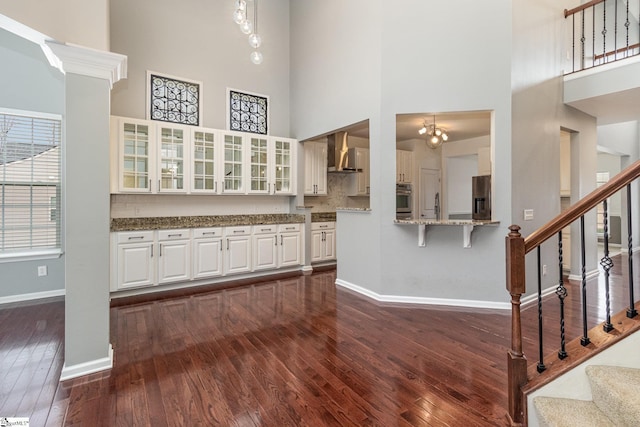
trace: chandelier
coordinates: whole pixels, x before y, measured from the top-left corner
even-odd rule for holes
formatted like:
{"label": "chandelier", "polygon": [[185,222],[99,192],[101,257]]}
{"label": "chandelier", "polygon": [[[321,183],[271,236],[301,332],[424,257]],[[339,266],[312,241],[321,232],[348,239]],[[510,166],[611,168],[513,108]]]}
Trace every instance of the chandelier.
{"label": "chandelier", "polygon": [[442,143],[448,141],[448,135],[444,128],[438,127],[436,125],[435,118],[435,114],[433,117],[433,124],[427,124],[425,120],[423,123],[423,127],[418,130],[419,135],[427,135],[427,144],[430,148],[434,149],[442,145]]}
{"label": "chandelier", "polygon": [[262,42],[261,36],[258,33],[258,0],[253,0],[253,23],[248,19],[247,12],[247,4],[246,0],[235,0],[235,10],[233,14],[233,21],[239,25],[241,32],[249,36],[248,39],[249,45],[255,50],[250,54],[250,58],[253,63],[257,65],[262,63],[263,59],[262,53],[257,50],[260,46]]}

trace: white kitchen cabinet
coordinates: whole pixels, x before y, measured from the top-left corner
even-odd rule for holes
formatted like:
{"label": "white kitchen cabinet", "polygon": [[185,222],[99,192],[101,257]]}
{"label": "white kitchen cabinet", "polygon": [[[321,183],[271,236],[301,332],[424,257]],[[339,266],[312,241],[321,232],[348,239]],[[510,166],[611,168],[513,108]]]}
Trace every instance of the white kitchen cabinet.
{"label": "white kitchen cabinet", "polygon": [[257,194],[271,194],[272,190],[272,178],[271,180],[272,170],[270,167],[269,157],[270,151],[267,137],[251,136],[249,139],[249,172],[250,176],[248,193]]}
{"label": "white kitchen cabinet", "polygon": [[238,226],[236,227],[226,227],[224,242],[225,246],[224,263],[224,274],[232,274],[250,272],[252,267],[251,260],[251,226]]}
{"label": "white kitchen cabinet", "polygon": [[305,156],[305,180],[304,195],[327,195],[327,142],[309,141],[304,144]]}
{"label": "white kitchen cabinet", "polygon": [[299,265],[303,264],[303,241],[300,224],[282,224],[278,226],[278,258],[278,268]]}
{"label": "white kitchen cabinet", "polygon": [[184,126],[164,124],[157,126],[158,146],[157,159],[158,169],[157,173],[158,179],[158,192],[163,193],[186,193],[187,188],[186,183],[188,164],[187,148],[189,145],[190,130]]}
{"label": "white kitchen cabinet", "polygon": [[155,144],[155,127],[147,121],[113,116],[111,120],[111,158],[112,162],[111,179],[111,192],[144,193],[149,193],[154,191],[153,183],[156,177]]}
{"label": "white kitchen cabinet", "polygon": [[413,179],[413,152],[404,150],[396,150],[396,167],[397,175],[396,179],[397,183],[412,183]]}
{"label": "white kitchen cabinet", "polygon": [[257,225],[253,227],[252,241],[253,257],[253,269],[254,271],[277,268],[278,263],[277,260],[278,239],[277,232],[277,225]]}
{"label": "white kitchen cabinet", "polygon": [[370,182],[369,159],[369,149],[363,148],[353,148],[349,150],[354,150],[355,154],[355,167],[358,172],[352,174],[350,177],[351,178],[349,192],[348,196],[369,196],[370,192]]}
{"label": "white kitchen cabinet", "polygon": [[321,262],[336,260],[336,237],[335,222],[318,222],[311,224],[311,262]]}
{"label": "white kitchen cabinet", "polygon": [[221,276],[223,273],[223,245],[222,236],[223,230],[220,226],[215,228],[203,228],[193,229],[192,233],[193,237],[192,244],[193,266],[193,279],[197,279]]}
{"label": "white kitchen cabinet", "polygon": [[222,133],[223,144],[223,165],[222,170],[224,174],[222,182],[222,192],[228,194],[241,194],[245,193],[245,171],[246,155],[245,151],[246,144],[244,135],[238,132],[227,131]]}
{"label": "white kitchen cabinet", "polygon": [[270,147],[272,147],[272,182],[273,194],[280,195],[294,195],[296,191],[296,164],[295,162],[297,150],[297,140],[286,138],[272,137]]}
{"label": "white kitchen cabinet", "polygon": [[199,128],[192,129],[191,140],[191,156],[192,160],[191,165],[192,169],[191,178],[191,187],[190,191],[193,193],[204,193],[217,194],[222,185],[218,183],[221,167],[219,163],[220,154],[219,153],[221,145],[219,141],[220,137],[217,131],[210,129],[204,129]]}
{"label": "white kitchen cabinet", "polygon": [[154,247],[155,243],[153,231],[140,231],[138,232],[121,232],[115,234],[112,243],[115,247],[115,265],[112,273],[116,279],[111,286],[112,290],[133,288],[138,287],[151,286],[155,284],[156,261],[154,255]]}
{"label": "white kitchen cabinet", "polygon": [[175,230],[160,230],[158,233],[158,282],[159,284],[190,280],[191,276],[191,267],[190,263],[191,251],[191,238],[189,229],[179,229]]}

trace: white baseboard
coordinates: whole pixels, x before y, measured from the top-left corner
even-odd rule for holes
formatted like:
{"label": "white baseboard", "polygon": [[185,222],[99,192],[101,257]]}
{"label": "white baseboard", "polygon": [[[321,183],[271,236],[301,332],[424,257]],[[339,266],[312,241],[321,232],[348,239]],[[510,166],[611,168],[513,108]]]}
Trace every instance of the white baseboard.
{"label": "white baseboard", "polygon": [[313,267],[310,265],[306,265],[302,267],[301,270],[304,273],[309,273],[313,271]]}
{"label": "white baseboard", "polygon": [[103,358],[81,363],[76,365],[68,366],[64,363],[59,381],[64,381],[78,377],[113,368],[113,349],[111,344],[109,343],[108,356]]}
{"label": "white baseboard", "polygon": [[379,294],[370,290],[337,278],[335,284],[356,292],[380,302],[386,302],[397,303],[448,306],[496,309],[511,310],[511,304],[507,302],[502,303],[498,302],[488,301],[468,300],[420,297],[385,295]]}
{"label": "white baseboard", "polygon": [[4,297],[0,297],[0,305],[19,302],[41,299],[63,296],[65,295],[65,289],[58,289],[60,290],[47,291],[24,294],[14,295]]}
{"label": "white baseboard", "polygon": [[[587,281],[592,279],[596,277],[600,274],[600,270],[596,269],[588,272],[586,272],[586,279]],[[580,281],[582,281],[582,275],[578,275],[570,274],[568,277],[569,280]]]}

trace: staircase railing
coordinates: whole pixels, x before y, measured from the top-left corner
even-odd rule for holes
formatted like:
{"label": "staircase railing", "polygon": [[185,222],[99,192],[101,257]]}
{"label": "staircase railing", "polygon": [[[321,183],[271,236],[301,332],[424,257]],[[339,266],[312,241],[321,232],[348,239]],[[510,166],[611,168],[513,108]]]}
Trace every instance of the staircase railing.
{"label": "staircase railing", "polygon": [[564,14],[569,23],[571,53],[567,52],[571,66],[564,73],[568,74],[640,54],[640,18],[638,20],[639,0],[592,0],[572,9],[565,9]]}
{"label": "staircase railing", "polygon": [[565,331],[564,302],[567,292],[563,280],[562,266],[563,262],[562,230],[575,221],[580,220],[581,236],[581,261],[582,273],[581,292],[582,314],[582,336],[579,343],[586,347],[590,342],[587,326],[587,307],[584,223],[584,215],[603,203],[604,215],[604,256],[600,262],[605,274],[605,308],[603,328],[605,332],[610,333],[615,330],[611,322],[609,286],[609,272],[613,263],[609,257],[607,211],[607,198],[626,187],[627,205],[629,307],[626,314],[629,319],[636,316],[633,279],[632,246],[632,198],[631,183],[640,176],[640,161],[637,161],[602,186],[596,189],[574,205],[525,238],[520,234],[518,225],[510,225],[510,232],[506,238],[506,286],[511,296],[512,313],[511,328],[511,346],[508,352],[508,386],[509,414],[512,425],[525,425],[526,405],[523,389],[532,378],[528,378],[527,369],[527,360],[523,352],[523,339],[521,313],[520,309],[521,297],[526,291],[526,278],[525,255],[537,248],[538,294],[538,332],[539,358],[536,369],[539,374],[545,370],[544,355],[542,336],[542,292],[540,284],[541,271],[540,258],[540,245],[554,236],[558,236],[559,281],[556,291],[560,306],[560,347],[558,351],[558,359],[564,359],[567,355]]}

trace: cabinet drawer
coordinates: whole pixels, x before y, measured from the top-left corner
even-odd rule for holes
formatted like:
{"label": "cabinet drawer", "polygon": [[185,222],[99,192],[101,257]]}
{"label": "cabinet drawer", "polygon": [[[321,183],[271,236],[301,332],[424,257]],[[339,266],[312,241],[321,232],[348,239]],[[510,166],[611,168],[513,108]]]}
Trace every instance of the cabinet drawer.
{"label": "cabinet drawer", "polygon": [[311,229],[314,230],[320,230],[335,229],[335,222],[317,222],[311,224]]}
{"label": "cabinet drawer", "polygon": [[146,231],[141,231],[121,232],[117,232],[117,243],[131,243],[153,241],[154,239],[154,231],[150,230]]}
{"label": "cabinet drawer", "polygon": [[302,224],[280,224],[278,227],[278,232],[281,233],[292,232],[296,232],[300,231],[301,225]]}
{"label": "cabinet drawer", "polygon": [[249,235],[251,234],[251,226],[237,226],[235,227],[226,227],[225,230],[225,236],[228,237],[236,236]]}
{"label": "cabinet drawer", "polygon": [[160,241],[175,240],[190,239],[190,229],[175,229],[173,230],[160,230],[158,233],[158,240]]}
{"label": "cabinet drawer", "polygon": [[194,229],[192,230],[193,238],[196,239],[202,238],[221,237],[222,235],[222,228],[217,227],[219,228],[200,228]]}
{"label": "cabinet drawer", "polygon": [[257,225],[253,226],[253,233],[254,235],[263,234],[275,234],[277,230],[277,225],[273,224],[274,225]]}

